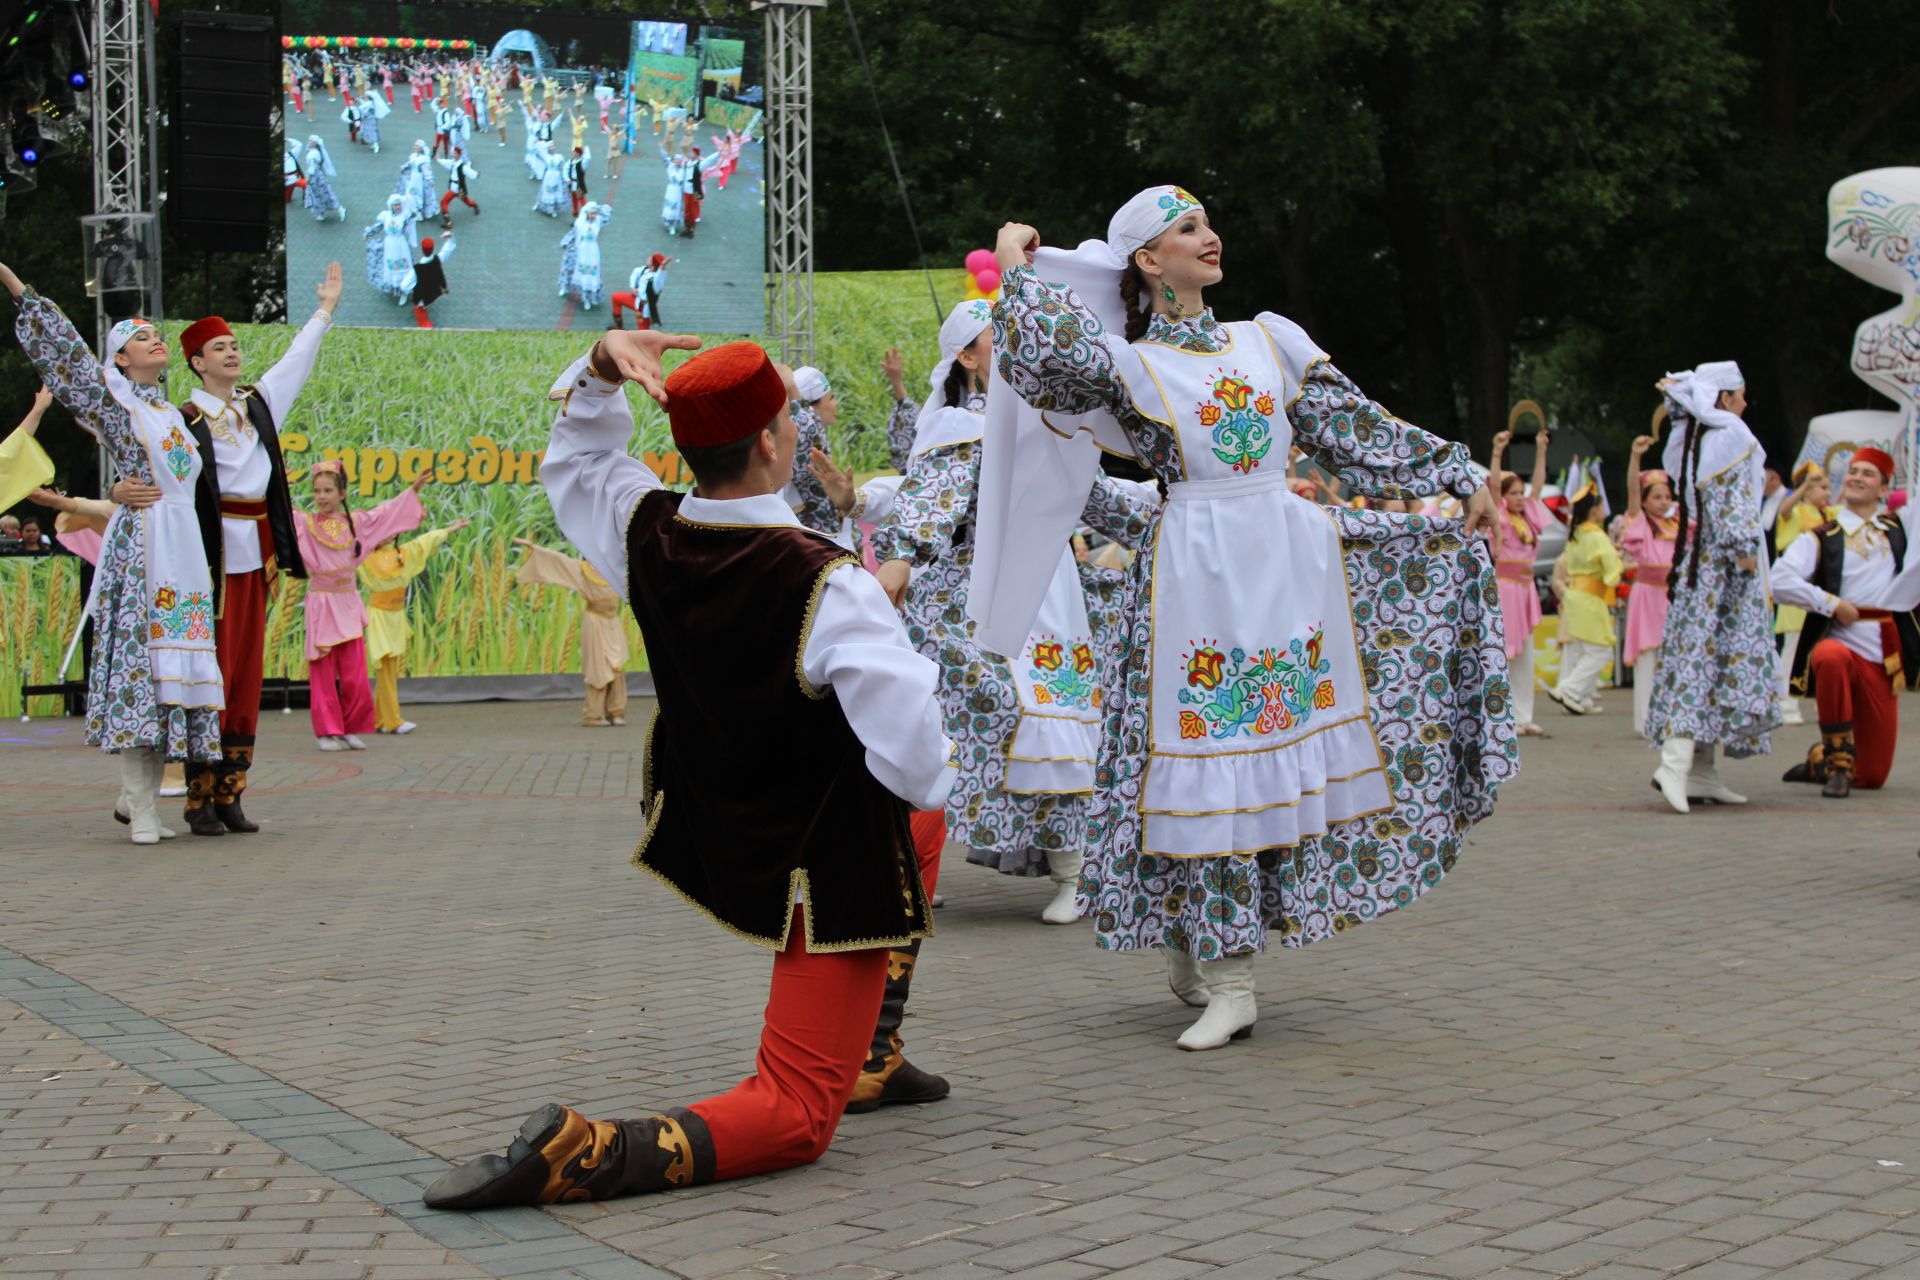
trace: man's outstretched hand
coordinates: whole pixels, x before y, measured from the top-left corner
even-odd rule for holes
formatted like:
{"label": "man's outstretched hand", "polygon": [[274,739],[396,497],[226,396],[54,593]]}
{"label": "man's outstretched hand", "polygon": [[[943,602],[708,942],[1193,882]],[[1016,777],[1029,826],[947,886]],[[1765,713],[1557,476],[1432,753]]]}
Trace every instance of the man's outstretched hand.
{"label": "man's outstretched hand", "polygon": [[664,353],[669,350],[698,351],[702,340],[694,335],[672,334],[654,330],[632,331],[608,330],[600,339],[600,351],[625,379],[636,383],[663,407],[668,403],[662,361]]}

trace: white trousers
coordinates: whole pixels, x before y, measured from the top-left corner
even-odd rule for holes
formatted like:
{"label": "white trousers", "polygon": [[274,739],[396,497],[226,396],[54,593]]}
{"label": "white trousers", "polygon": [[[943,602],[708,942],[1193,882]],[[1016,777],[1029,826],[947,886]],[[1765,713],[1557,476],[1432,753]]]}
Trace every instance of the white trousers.
{"label": "white trousers", "polygon": [[1659,645],[1640,650],[1633,665],[1633,704],[1634,726],[1636,734],[1644,735],[1659,652]]}
{"label": "white trousers", "polygon": [[1782,700],[1791,698],[1790,687],[1790,675],[1802,634],[1802,631],[1784,633],[1784,642],[1778,655],[1777,676],[1777,694]]}
{"label": "white trousers", "polygon": [[1569,639],[1562,641],[1560,677],[1557,688],[1563,700],[1584,704],[1592,701],[1601,674],[1612,654],[1611,647]]}
{"label": "white trousers", "polygon": [[1534,724],[1535,700],[1534,654],[1530,640],[1519,656],[1509,660],[1509,676],[1515,727]]}

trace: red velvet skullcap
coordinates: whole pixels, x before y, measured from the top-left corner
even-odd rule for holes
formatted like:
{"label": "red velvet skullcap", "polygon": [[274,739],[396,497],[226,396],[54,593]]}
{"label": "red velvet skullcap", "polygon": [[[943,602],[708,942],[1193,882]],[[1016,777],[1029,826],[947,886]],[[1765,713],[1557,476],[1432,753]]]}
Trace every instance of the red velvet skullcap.
{"label": "red velvet skullcap", "polygon": [[1851,461],[1868,463],[1880,470],[1886,482],[1891,483],[1894,475],[1894,462],[1888,453],[1871,446],[1858,449],[1853,453]]}
{"label": "red velvet skullcap", "polygon": [[226,321],[218,316],[207,316],[188,326],[181,335],[180,345],[183,355],[189,358],[200,353],[206,344],[217,337],[232,336],[232,332]]}
{"label": "red velvet skullcap", "polygon": [[739,340],[699,353],[675,369],[666,379],[667,407],[673,441],[683,447],[714,447],[740,440],[767,428],[789,396],[775,365],[759,345]]}
{"label": "red velvet skullcap", "polygon": [[432,237],[423,237],[420,242],[421,252],[430,256],[434,253],[435,242]]}

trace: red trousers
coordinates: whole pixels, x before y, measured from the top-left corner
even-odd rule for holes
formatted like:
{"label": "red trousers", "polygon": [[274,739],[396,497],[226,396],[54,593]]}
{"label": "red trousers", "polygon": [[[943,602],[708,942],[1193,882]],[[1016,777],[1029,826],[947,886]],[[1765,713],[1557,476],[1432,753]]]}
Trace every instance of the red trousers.
{"label": "red trousers", "polygon": [[221,718],[223,743],[237,738],[250,745],[256,734],[261,696],[267,600],[264,569],[226,575],[222,611],[215,624],[217,657],[224,677],[225,706]]}
{"label": "red trousers", "polygon": [[1842,725],[1851,725],[1856,757],[1852,782],[1856,788],[1873,789],[1882,787],[1890,773],[1897,742],[1898,710],[1892,678],[1883,666],[1864,659],[1836,639],[1827,638],[1814,645],[1807,662],[1814,686],[1818,717],[1823,732],[1834,732]]}
{"label": "red trousers", "polygon": [[[814,1163],[827,1150],[871,1045],[891,954],[886,948],[817,955],[806,951],[802,908],[796,906],[787,948],[776,957],[755,1073],[727,1093],[690,1106],[709,1126],[715,1153],[715,1180],[738,1178]],[[911,815],[914,842],[926,894],[934,893],[946,831],[943,811]]]}
{"label": "red trousers", "polygon": [[334,646],[309,664],[310,716],[315,737],[373,733],[376,722],[364,638],[360,636]]}
{"label": "red trousers", "polygon": [[572,214],[577,217],[588,198],[587,193],[580,191],[573,191],[571,195]]}
{"label": "red trousers", "polygon": [[613,312],[617,320],[623,310],[632,310],[636,316],[636,328],[640,330],[648,330],[652,323],[645,317],[639,314],[639,306],[637,295],[631,291],[618,291],[610,295]]}
{"label": "red trousers", "polygon": [[452,202],[457,198],[468,207],[477,211],[479,207],[466,193],[456,189],[450,189],[443,193],[440,202],[440,210],[443,216],[446,214]]}

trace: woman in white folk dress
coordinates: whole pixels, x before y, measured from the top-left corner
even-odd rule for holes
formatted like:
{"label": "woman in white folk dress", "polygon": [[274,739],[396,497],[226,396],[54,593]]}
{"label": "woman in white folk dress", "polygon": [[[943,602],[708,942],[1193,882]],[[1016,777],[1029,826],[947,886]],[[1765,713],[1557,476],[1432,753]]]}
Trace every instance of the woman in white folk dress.
{"label": "woman in white folk dress", "polygon": [[[1186,1049],[1214,1049],[1248,1033],[1256,1017],[1252,960],[1273,938],[1298,947],[1411,903],[1453,866],[1467,829],[1490,813],[1496,788],[1517,766],[1495,581],[1485,540],[1497,507],[1462,448],[1400,421],[1362,394],[1297,325],[1275,314],[1222,324],[1205,305],[1202,291],[1220,281],[1222,241],[1197,198],[1166,185],[1139,193],[1111,219],[1107,238],[1070,251],[1041,249],[1033,228],[1009,223],[998,240],[1004,298],[996,312],[996,373],[1019,399],[990,397],[977,555],[969,607],[988,648],[1020,644],[1048,574],[1027,551],[1070,531],[1096,464],[1096,446],[1139,458],[1168,490],[1131,572],[1114,645],[1102,664],[1104,724],[1080,903],[1104,949],[1165,948],[1174,992],[1207,1011],[1178,1041]],[[1295,441],[1352,491],[1396,501],[1445,491],[1465,500],[1465,522],[1392,512],[1329,510],[1293,494],[1285,471]]]}

